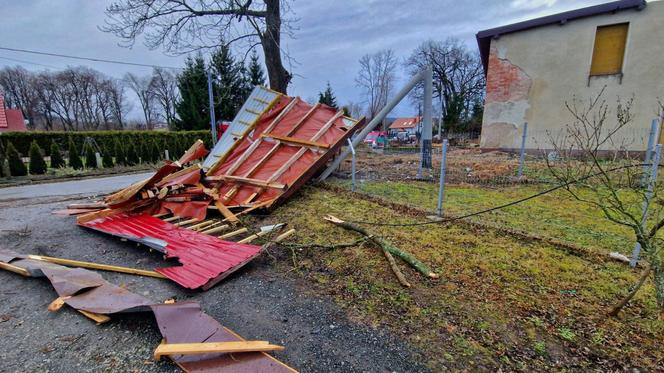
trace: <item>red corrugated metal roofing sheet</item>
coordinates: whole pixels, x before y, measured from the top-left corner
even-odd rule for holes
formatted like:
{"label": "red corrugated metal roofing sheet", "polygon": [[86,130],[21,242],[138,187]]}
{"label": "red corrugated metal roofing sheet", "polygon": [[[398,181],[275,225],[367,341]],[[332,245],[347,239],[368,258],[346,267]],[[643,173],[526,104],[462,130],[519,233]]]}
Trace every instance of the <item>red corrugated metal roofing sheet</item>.
{"label": "red corrugated metal roofing sheet", "polygon": [[[312,141],[332,147],[345,139],[358,122],[338,115],[336,109],[323,105],[312,106],[298,98],[284,97],[275,105],[276,109],[262,116],[251,134],[241,140],[237,147],[229,154],[224,163],[207,176],[237,176],[278,183],[291,187],[301,180],[319,159],[332,151],[327,149],[306,148],[299,158],[296,154],[302,150],[303,146],[290,144],[269,138],[270,134],[306,141]],[[257,186],[229,181],[219,185],[219,195],[222,196],[234,190],[233,196],[224,202],[225,205],[241,205],[246,203],[255,193],[259,193],[250,201],[258,203],[273,200],[283,195],[285,191],[274,188],[262,188]],[[274,175],[286,164],[291,165],[278,176]],[[234,169],[236,161],[244,159],[238,167]],[[325,126],[332,121],[331,125]]]}
{"label": "red corrugated metal roofing sheet", "polygon": [[183,266],[168,267],[155,270],[184,287],[194,289],[201,287],[208,288],[257,256],[261,250],[260,246],[224,241],[209,235],[178,227],[147,214],[130,214],[123,213],[78,224],[79,225],[142,243],[165,253],[167,258],[177,258]]}

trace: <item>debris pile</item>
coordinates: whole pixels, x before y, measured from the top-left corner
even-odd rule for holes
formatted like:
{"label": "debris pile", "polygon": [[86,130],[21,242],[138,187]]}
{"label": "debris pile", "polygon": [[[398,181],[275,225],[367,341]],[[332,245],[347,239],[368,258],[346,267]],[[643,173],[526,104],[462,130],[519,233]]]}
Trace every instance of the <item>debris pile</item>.
{"label": "debris pile", "polygon": [[[257,256],[262,248],[248,243],[261,236],[276,232],[285,225],[265,227],[258,232],[251,232],[245,227],[240,227],[240,216],[258,209],[268,210],[287,199],[322,168],[363,122],[344,116],[343,112],[318,103],[313,106],[296,97],[291,97],[257,86],[247,100],[236,117],[209,154],[200,139],[175,162],[168,161],[149,178],[109,195],[98,203],[71,205],[63,212],[78,216],[77,221],[79,225],[143,244],[164,254],[166,259],[176,258],[181,265],[154,270],[184,287],[192,289],[207,289]],[[238,242],[224,241],[233,237],[240,238]],[[202,163],[193,162],[208,155]]]}

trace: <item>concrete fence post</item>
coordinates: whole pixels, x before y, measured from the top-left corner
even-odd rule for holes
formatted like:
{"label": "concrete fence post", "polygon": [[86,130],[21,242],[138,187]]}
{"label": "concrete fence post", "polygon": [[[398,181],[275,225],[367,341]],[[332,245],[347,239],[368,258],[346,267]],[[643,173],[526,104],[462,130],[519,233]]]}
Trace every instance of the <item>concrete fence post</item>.
{"label": "concrete fence post", "polygon": [[442,217],[443,209],[442,210],[443,204],[445,183],[446,165],[447,150],[448,146],[448,140],[444,139],[442,143],[441,152],[441,162],[439,183],[439,187],[437,207],[436,214],[438,217]]}
{"label": "concrete fence post", "polygon": [[652,156],[653,149],[655,145],[659,122],[657,118],[652,120],[651,125],[647,147],[645,151],[643,171],[643,174],[641,182],[642,186],[645,186],[648,181],[648,171],[650,166],[649,164],[651,160]]}
{"label": "concrete fence post", "polygon": [[523,171],[525,159],[525,149],[527,134],[527,127],[528,123],[526,121],[523,126],[522,140],[521,145],[519,163],[517,176],[520,178],[523,176]]}
{"label": "concrete fence post", "polygon": [[95,156],[97,168],[101,168],[103,167],[103,163],[102,158],[99,152],[95,152]]}
{"label": "concrete fence post", "polygon": [[350,138],[348,139],[347,140],[351,151],[352,157],[351,176],[352,182],[351,191],[354,192],[356,187],[356,152],[354,148],[353,144]]}
{"label": "concrete fence post", "polygon": [[168,149],[165,149],[164,152],[164,159],[166,160],[170,160],[170,157]]}
{"label": "concrete fence post", "polygon": [[[649,173],[649,180],[643,204],[641,226],[646,229],[649,205],[653,195],[657,179],[658,168],[661,157],[662,145],[658,144],[655,149],[655,153]],[[641,245],[637,242],[635,245],[630,262],[630,267],[635,267],[638,261],[640,255]]]}

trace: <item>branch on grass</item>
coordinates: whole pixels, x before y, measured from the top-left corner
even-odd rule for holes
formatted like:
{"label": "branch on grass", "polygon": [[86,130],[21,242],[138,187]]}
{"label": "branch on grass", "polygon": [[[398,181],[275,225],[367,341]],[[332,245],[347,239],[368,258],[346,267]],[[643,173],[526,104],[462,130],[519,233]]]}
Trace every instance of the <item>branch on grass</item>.
{"label": "branch on grass", "polygon": [[363,228],[353,224],[349,223],[330,215],[329,215],[324,218],[325,220],[343,228],[357,232],[370,239],[372,242],[391,254],[399,257],[415,269],[424,275],[430,278],[439,278],[439,275],[435,273],[426,265],[410,254],[398,248],[389,242],[379,237],[370,234]]}
{"label": "branch on grass", "polygon": [[651,271],[651,266],[647,264],[647,266],[642,273],[640,279],[634,287],[626,297],[622,299],[619,303],[612,308],[608,315],[613,317],[617,316],[621,309],[629,303],[629,302],[635,295],[637,293],[648,277]]}

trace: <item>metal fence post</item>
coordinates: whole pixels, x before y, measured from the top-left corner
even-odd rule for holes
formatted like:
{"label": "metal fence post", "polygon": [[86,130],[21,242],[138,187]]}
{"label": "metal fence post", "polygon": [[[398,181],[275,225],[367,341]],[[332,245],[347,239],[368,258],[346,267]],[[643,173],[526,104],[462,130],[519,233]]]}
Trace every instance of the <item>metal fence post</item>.
{"label": "metal fence post", "polygon": [[525,149],[527,134],[527,127],[528,123],[526,121],[523,126],[522,140],[521,144],[520,155],[518,171],[517,175],[520,179],[523,175],[523,171],[525,159]]}
{"label": "metal fence post", "polygon": [[651,125],[647,147],[645,152],[643,172],[643,177],[641,183],[644,187],[648,181],[648,172],[649,164],[651,160],[652,156],[652,152],[656,142],[656,137],[659,123],[657,118],[652,120]]}
{"label": "metal fence post", "polygon": [[210,71],[207,72],[208,88],[209,103],[210,119],[211,131],[212,139],[212,143],[213,147],[216,144],[217,140],[216,125],[216,121],[214,109],[214,101],[212,79],[212,75]]}
{"label": "metal fence post", "polygon": [[353,192],[355,191],[356,183],[356,175],[355,177],[356,169],[356,153],[352,142],[350,138],[348,139],[347,139],[352,155],[352,159],[351,174],[352,182],[351,191]]}
{"label": "metal fence post", "polygon": [[[655,149],[655,153],[649,175],[649,180],[643,206],[641,225],[645,230],[646,226],[649,204],[654,192],[655,185],[657,180],[658,168],[661,156],[662,145],[658,144]],[[630,267],[635,267],[638,261],[641,249],[641,245],[637,242],[635,245],[630,262]]]}
{"label": "metal fence post", "polygon": [[444,139],[442,143],[441,154],[441,162],[439,183],[439,187],[437,207],[436,215],[441,218],[443,210],[442,210],[444,195],[444,191],[446,168],[446,160],[448,144],[448,140]]}

